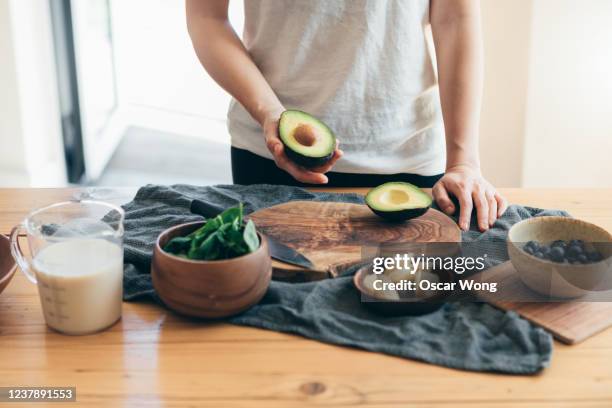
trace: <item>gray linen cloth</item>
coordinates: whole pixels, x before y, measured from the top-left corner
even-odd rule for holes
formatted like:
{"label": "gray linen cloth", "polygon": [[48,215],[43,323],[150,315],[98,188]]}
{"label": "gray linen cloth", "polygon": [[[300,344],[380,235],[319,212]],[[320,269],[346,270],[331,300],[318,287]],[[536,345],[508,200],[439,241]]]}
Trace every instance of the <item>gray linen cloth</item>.
{"label": "gray linen cloth", "polygon": [[[513,312],[504,312],[483,303],[449,303],[434,313],[415,317],[385,317],[372,313],[361,304],[360,297],[352,286],[352,277],[346,276],[317,282],[299,283],[272,282],[267,293],[260,303],[242,314],[226,320],[231,323],[297,334],[328,343],[355,347],[460,369],[521,374],[537,373],[549,364],[552,351],[552,338],[550,334],[526,321]],[[362,196],[351,194],[313,193],[296,187],[263,185],[246,186],[234,185],[200,187],[185,185],[164,186],[148,185],[141,188],[132,202],[126,204],[124,293],[125,300],[151,299],[161,303],[152,286],[150,268],[153,247],[158,234],[170,226],[203,219],[189,211],[192,200],[197,199],[222,208],[232,207],[243,201],[247,213],[284,202],[295,200],[305,200],[362,203]],[[477,243],[488,255],[487,261],[490,266],[507,260],[505,237],[510,226],[523,219],[545,215],[567,215],[563,212],[512,205],[488,232],[480,233],[475,229],[462,234],[463,242]]]}

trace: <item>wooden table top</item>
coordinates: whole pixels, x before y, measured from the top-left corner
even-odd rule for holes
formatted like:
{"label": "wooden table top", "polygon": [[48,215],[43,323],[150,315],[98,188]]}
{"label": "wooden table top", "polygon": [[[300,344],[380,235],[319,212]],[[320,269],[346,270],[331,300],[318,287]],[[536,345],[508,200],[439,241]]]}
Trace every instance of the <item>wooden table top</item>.
{"label": "wooden table top", "polygon": [[[551,366],[538,375],[529,377],[465,372],[369,352],[325,344],[292,335],[219,323],[205,323],[182,318],[153,304],[124,303],[122,320],[110,329],[95,335],[76,337],[58,335],[45,326],[35,286],[18,272],[0,299],[0,386],[76,386],[79,404],[91,406],[195,406],[236,407],[242,406],[289,407],[309,404],[376,407],[405,406],[450,407],[612,407],[612,328],[578,345],[565,346],[556,342]],[[612,232],[612,189],[585,190],[571,189],[539,190],[501,189],[511,202],[526,205],[565,209],[575,216],[598,224]],[[60,189],[0,189],[0,233],[6,234],[33,208],[69,198],[78,190]],[[109,198],[116,201],[127,201],[135,190],[122,188]]]}

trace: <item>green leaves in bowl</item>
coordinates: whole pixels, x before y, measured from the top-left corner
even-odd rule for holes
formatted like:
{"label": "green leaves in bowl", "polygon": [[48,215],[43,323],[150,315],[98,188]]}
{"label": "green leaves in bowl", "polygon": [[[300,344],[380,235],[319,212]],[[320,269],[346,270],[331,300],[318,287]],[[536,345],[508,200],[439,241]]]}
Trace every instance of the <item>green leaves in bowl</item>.
{"label": "green leaves in bowl", "polygon": [[214,218],[208,219],[203,226],[186,236],[172,238],[163,248],[166,252],[192,260],[220,260],[233,258],[253,252],[258,249],[260,244],[254,223],[250,220],[245,223],[243,216],[243,203],[236,207],[230,208]]}

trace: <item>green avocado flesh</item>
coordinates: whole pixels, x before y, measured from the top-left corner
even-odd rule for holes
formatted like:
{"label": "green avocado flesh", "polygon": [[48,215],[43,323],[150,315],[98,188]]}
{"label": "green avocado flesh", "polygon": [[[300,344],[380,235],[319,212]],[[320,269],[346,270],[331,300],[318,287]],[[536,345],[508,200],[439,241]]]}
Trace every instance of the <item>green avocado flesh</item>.
{"label": "green avocado flesh", "polygon": [[285,152],[288,157],[296,163],[307,168],[317,167],[326,164],[333,156],[336,145],[336,139],[329,127],[322,122],[311,115],[301,111],[293,110],[287,110],[281,114],[279,125],[279,136],[285,147]]}
{"label": "green avocado flesh", "polygon": [[431,197],[419,188],[411,184],[402,182],[389,182],[374,188],[367,193],[365,200],[367,205],[372,211],[383,218],[395,221],[403,221],[423,215],[430,207],[432,203]]}

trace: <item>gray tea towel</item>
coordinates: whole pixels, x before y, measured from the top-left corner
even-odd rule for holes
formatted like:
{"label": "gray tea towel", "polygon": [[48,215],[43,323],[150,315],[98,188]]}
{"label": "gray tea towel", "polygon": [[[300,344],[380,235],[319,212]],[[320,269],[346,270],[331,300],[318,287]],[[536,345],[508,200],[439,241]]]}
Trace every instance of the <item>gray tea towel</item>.
{"label": "gray tea towel", "polygon": [[[382,317],[371,312],[362,305],[358,293],[354,290],[350,275],[339,278],[307,283],[272,282],[263,300],[245,313],[228,319],[230,323],[298,334],[310,338],[334,344],[356,347],[460,369],[525,374],[536,373],[549,364],[552,350],[552,337],[544,330],[534,326],[513,312],[504,312],[482,303],[449,303],[434,313],[416,317]],[[186,185],[164,186],[148,185],[140,189],[133,201],[126,205],[124,294],[125,300],[152,299],[159,302],[151,283],[150,268],[153,247],[158,234],[170,226],[203,219],[189,212],[192,200],[197,199],[222,208],[232,207],[243,201],[247,213],[284,202],[295,200],[328,201],[362,203],[363,197],[353,194],[313,193],[296,187],[264,185],[244,186],[235,185],[200,187]],[[563,212],[512,205],[488,232],[480,233],[475,229],[462,234],[463,242],[472,242],[488,254],[487,262],[490,266],[507,260],[505,237],[510,226],[523,219],[544,215],[567,215]]]}

